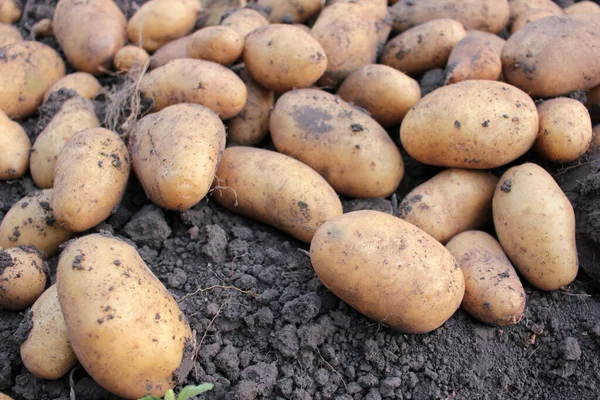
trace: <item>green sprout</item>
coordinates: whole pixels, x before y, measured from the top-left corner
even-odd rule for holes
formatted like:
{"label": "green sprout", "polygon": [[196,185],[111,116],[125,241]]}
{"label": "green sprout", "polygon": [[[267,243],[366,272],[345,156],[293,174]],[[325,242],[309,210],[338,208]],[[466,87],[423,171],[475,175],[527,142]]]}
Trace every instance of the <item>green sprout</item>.
{"label": "green sprout", "polygon": [[[171,389],[165,393],[164,400],[188,400],[197,395],[213,389],[215,384],[209,383],[205,383],[197,386],[191,385],[187,386],[182,389],[180,393],[176,397],[173,390]],[[148,395],[138,400],[161,400],[160,398],[153,396]]]}

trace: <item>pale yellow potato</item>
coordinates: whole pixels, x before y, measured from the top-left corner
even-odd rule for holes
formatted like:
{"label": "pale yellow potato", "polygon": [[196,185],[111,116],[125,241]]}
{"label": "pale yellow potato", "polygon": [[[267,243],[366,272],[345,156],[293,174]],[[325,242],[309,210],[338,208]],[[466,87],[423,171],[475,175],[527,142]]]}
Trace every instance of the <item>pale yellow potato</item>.
{"label": "pale yellow potato", "polygon": [[191,34],[172,41],[159,48],[151,57],[150,69],[154,69],[164,65],[173,60],[187,58],[187,47]]}
{"label": "pale yellow potato", "polygon": [[187,46],[187,58],[201,59],[218,63],[224,65],[230,65],[241,57],[244,47],[244,39],[234,30],[225,26],[211,26],[199,30],[194,33],[189,40]]}
{"label": "pale yellow potato", "polygon": [[321,10],[322,4],[322,0],[256,0],[256,7],[264,11],[271,23],[284,23],[288,24],[295,23],[301,23],[318,14]]}
{"label": "pale yellow potato", "polygon": [[114,57],[114,65],[118,72],[127,72],[131,70],[141,71],[150,60],[150,55],[142,48],[137,46],[127,45],[119,50]]}
{"label": "pale yellow potato", "polygon": [[592,154],[600,150],[600,124],[593,126],[593,135],[592,140],[588,149],[588,154]]}
{"label": "pale yellow potato", "polygon": [[14,43],[18,43],[23,41],[21,34],[17,27],[12,25],[0,22],[0,47],[7,46]]}
{"label": "pale yellow potato", "polygon": [[513,21],[518,18],[522,15],[531,10],[537,9],[538,10],[542,10],[544,9],[552,11],[556,15],[561,15],[565,13],[562,8],[551,0],[508,0],[510,7],[510,20]]}
{"label": "pale yellow potato", "polygon": [[567,14],[585,14],[600,13],[600,6],[592,1],[582,1],[575,3],[570,6],[565,8],[564,11]]}
{"label": "pale yellow potato", "polygon": [[102,89],[101,85],[93,75],[85,72],[76,72],[64,76],[54,83],[44,94],[44,101],[46,101],[52,92],[58,91],[64,88],[74,90],[80,96],[92,100]]}
{"label": "pale yellow potato", "polygon": [[221,25],[228,27],[235,31],[240,37],[244,39],[252,32],[256,29],[264,26],[269,25],[269,21],[259,12],[253,9],[243,8],[235,11],[223,18]]}
{"label": "pale yellow potato", "polygon": [[446,68],[446,84],[451,84],[466,80],[499,80],[502,72],[501,54],[505,43],[505,40],[493,34],[482,31],[472,30],[460,41],[454,46],[450,54]]}
{"label": "pale yellow potato", "polygon": [[521,29],[529,23],[549,16],[562,15],[562,12],[558,12],[554,9],[544,9],[531,9],[523,13],[511,23],[511,35]]}
{"label": "pale yellow potato", "polygon": [[17,22],[21,18],[22,12],[21,5],[15,0],[0,0],[0,22],[10,24]]}
{"label": "pale yellow potato", "polygon": [[32,33],[34,37],[38,38],[39,37],[49,37],[54,36],[54,32],[52,22],[52,20],[48,18],[43,18],[45,19],[40,20],[33,25],[31,29],[31,33]]}
{"label": "pale yellow potato", "polygon": [[204,23],[203,27],[220,25],[225,16],[232,10],[241,9],[247,5],[247,0],[204,0],[205,5],[202,11]]}
{"label": "pale yellow potato", "polygon": [[31,143],[29,138],[24,130],[19,123],[9,120],[11,119],[0,109],[0,180],[9,180],[18,179],[26,173],[28,168],[29,162]]}
{"label": "pale yellow potato", "polygon": [[[12,400],[14,399],[2,393],[0,393],[0,400]],[[2,0],[0,0],[1,3]]]}
{"label": "pale yellow potato", "polygon": [[46,267],[40,253],[33,247],[20,246],[2,250],[0,248],[0,306],[8,310],[19,311],[31,306],[43,292],[47,281],[46,271]]}

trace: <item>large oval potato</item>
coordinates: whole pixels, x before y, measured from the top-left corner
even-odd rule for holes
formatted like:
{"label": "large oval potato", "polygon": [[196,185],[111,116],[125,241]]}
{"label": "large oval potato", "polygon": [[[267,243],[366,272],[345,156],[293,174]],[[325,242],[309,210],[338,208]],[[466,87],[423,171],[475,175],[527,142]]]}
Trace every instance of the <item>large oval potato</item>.
{"label": "large oval potato", "polygon": [[466,231],[454,237],[447,243],[446,247],[452,254],[460,266],[465,278],[465,293],[461,306],[470,314],[479,320],[490,325],[503,326],[518,323],[523,316],[526,303],[525,291],[515,270],[499,243],[490,235],[481,231]]}
{"label": "large oval potato", "polygon": [[33,246],[19,246],[0,251],[0,306],[8,310],[12,310],[16,311],[25,309],[33,304],[43,292],[46,285],[47,278],[46,273],[47,266],[45,266],[40,254]]}
{"label": "large oval potato", "polygon": [[269,25],[269,21],[259,12],[253,9],[243,8],[234,11],[222,19],[221,25],[228,27],[236,31],[241,38],[244,39],[253,31],[258,28]]}
{"label": "large oval potato", "polygon": [[318,229],[311,243],[311,262],[321,282],[330,290],[348,304],[369,318],[405,333],[425,333],[435,330],[453,315],[460,305],[465,289],[463,274],[450,253],[437,241],[414,225],[386,213],[375,211],[354,211],[329,220]]}
{"label": "large oval potato", "polygon": [[8,45],[21,42],[23,41],[20,31],[16,27],[9,24],[4,23],[0,22],[0,47],[8,46]]}
{"label": "large oval potato", "polygon": [[150,69],[154,69],[162,66],[173,60],[187,58],[187,48],[189,40],[192,35],[188,35],[172,41],[159,48],[151,57]]}
{"label": "large oval potato", "polygon": [[224,65],[229,65],[239,59],[242,54],[244,47],[244,39],[234,30],[225,26],[211,26],[196,31],[191,37],[188,42],[187,53],[187,58],[201,59],[218,63]]}
{"label": "large oval potato", "polygon": [[150,61],[150,55],[141,47],[130,45],[128,45],[121,48],[115,55],[113,62],[117,71],[124,72],[135,71],[139,73]]}
{"label": "large oval potato", "polygon": [[17,179],[24,175],[27,171],[29,162],[31,144],[30,140],[25,131],[19,123],[13,121],[0,109],[0,180],[8,180]]}
{"label": "large oval potato", "polygon": [[501,54],[505,44],[505,40],[495,35],[483,31],[471,30],[465,37],[454,46],[450,54],[446,68],[446,84],[456,83],[461,81],[477,79],[482,80],[497,80],[501,77],[502,69]]}
{"label": "large oval potato", "polygon": [[297,23],[301,23],[316,15],[320,12],[322,5],[322,0],[317,0],[256,0],[255,6],[264,11],[271,23],[284,23],[288,24]]}
{"label": "large oval potato", "polygon": [[408,113],[404,119],[400,131],[400,138],[405,149],[412,157],[425,164],[449,167],[477,169],[488,169],[504,165],[518,158],[530,149],[536,138],[539,124],[535,103],[526,93],[506,83],[481,80],[465,81],[439,88],[421,99]]}
{"label": "large oval potato", "polygon": [[21,17],[22,13],[22,9],[21,4],[16,1],[18,0],[0,0],[0,22],[10,24],[17,22]]}
{"label": "large oval potato", "polygon": [[548,291],[555,290],[570,283],[575,279],[578,269],[578,258],[575,239],[575,218],[573,208],[569,200],[549,173],[534,163],[526,163],[507,170],[499,180],[493,199],[493,214],[495,229],[502,247],[520,273],[533,285],[540,289]]}
{"label": "large oval potato", "polygon": [[271,136],[277,151],[289,155],[305,163],[321,174],[338,193],[353,197],[365,198],[372,197],[387,197],[396,190],[404,174],[404,166],[399,150],[387,133],[379,124],[366,114],[333,95],[319,89],[302,89],[287,93],[279,98],[271,115],[270,124]]}
{"label": "large oval potato", "polygon": [[299,240],[309,243],[319,226],[329,219],[342,214],[343,210],[340,200],[330,185],[316,172],[306,165],[290,157],[273,151],[243,146],[236,146],[226,148],[217,172],[212,198],[218,203],[228,209],[272,226],[289,234]]}
{"label": "large oval potato", "polygon": [[565,8],[564,11],[567,14],[583,14],[600,13],[600,6],[592,1],[580,1]]}
{"label": "large oval potato", "polygon": [[101,85],[93,75],[85,72],[77,72],[66,75],[55,82],[44,94],[44,101],[46,101],[52,92],[58,91],[64,88],[74,90],[80,96],[92,100],[102,89]]}
{"label": "large oval potato", "polygon": [[120,240],[94,233],[71,242],[61,254],[57,271],[57,287],[60,304],[73,350],[84,368],[96,382],[107,390],[124,398],[135,399],[148,395],[161,397],[175,385],[174,376],[183,359],[185,346],[192,346],[192,336],[188,322],[169,292],[146,265],[134,247]]}
{"label": "large oval potato", "polygon": [[563,9],[557,4],[551,0],[508,0],[510,7],[510,20],[513,21],[521,16],[526,13],[532,10],[548,10],[554,13],[553,15],[560,15],[564,14]]}

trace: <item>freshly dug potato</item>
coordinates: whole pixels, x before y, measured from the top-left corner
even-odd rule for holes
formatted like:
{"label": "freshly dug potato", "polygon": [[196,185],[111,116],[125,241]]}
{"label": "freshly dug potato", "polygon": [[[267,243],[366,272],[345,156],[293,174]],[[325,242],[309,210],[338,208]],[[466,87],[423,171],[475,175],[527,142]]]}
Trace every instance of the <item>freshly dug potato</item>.
{"label": "freshly dug potato", "polygon": [[91,74],[83,72],[78,72],[66,75],[54,83],[44,94],[44,101],[46,101],[52,92],[58,91],[63,88],[74,90],[80,96],[92,100],[101,91],[102,87],[96,78]]}
{"label": "freshly dug potato", "polygon": [[398,148],[383,128],[371,117],[335,96],[324,91],[315,89],[302,89],[286,93],[278,99],[270,119],[270,128],[271,136],[277,151],[293,157],[305,163],[321,174],[338,193],[357,198],[386,197],[392,194],[397,188],[404,174],[404,165]]}
{"label": "freshly dug potato", "polygon": [[570,6],[565,8],[564,11],[567,14],[585,14],[600,13],[600,6],[592,1],[580,1],[580,2],[573,4]]}
{"label": "freshly dug potato", "polygon": [[588,153],[591,154],[597,152],[600,148],[600,124],[599,124],[593,127],[593,135],[592,140],[588,149]]}
{"label": "freshly dug potato", "polygon": [[306,165],[288,156],[269,150],[240,146],[226,148],[218,169],[214,186],[213,198],[217,203],[230,210],[272,226],[308,244],[319,226],[329,219],[341,215],[343,211],[341,203],[333,188],[316,172]]}
{"label": "freshly dug potato", "polygon": [[321,10],[322,4],[322,0],[294,0],[290,1],[282,0],[256,0],[255,6],[264,11],[271,23],[284,23],[288,24],[297,23],[301,23],[318,14]]}
{"label": "freshly dug potato", "polygon": [[34,246],[47,258],[57,253],[60,245],[70,239],[74,234],[58,225],[55,221],[55,216],[52,208],[53,188],[30,193],[13,205],[4,217],[0,226],[0,248],[9,248],[17,246]]}
{"label": "freshly dug potato", "polygon": [[256,29],[264,26],[269,25],[269,21],[260,13],[258,11],[251,9],[246,8],[242,9],[238,9],[222,19],[221,25],[228,27],[235,31],[240,37],[244,39],[252,32]]}
{"label": "freshly dug potato", "polygon": [[326,221],[317,231],[311,243],[311,263],[322,283],[345,302],[367,317],[404,333],[427,333],[436,329],[445,323],[459,307],[464,295],[465,285],[462,273],[451,254],[442,245],[420,229],[409,223],[386,213],[375,211],[354,211]]}
{"label": "freshly dug potato", "polygon": [[14,43],[18,43],[23,41],[23,39],[18,28],[12,25],[0,22],[0,47],[7,46]]}
{"label": "freshly dug potato", "polygon": [[200,201],[208,192],[211,187],[222,153],[225,149],[226,135],[224,124],[212,110],[197,104],[178,104],[166,108],[158,113],[149,115],[141,119],[137,125],[129,144],[132,156],[132,166],[141,184],[149,198],[160,207],[176,210],[189,209]]}
{"label": "freshly dug potato", "polygon": [[501,56],[505,41],[501,38],[493,34],[482,31],[472,30],[460,41],[454,46],[450,54],[446,68],[446,84],[451,84],[466,80],[498,80],[502,72],[502,67]]}
{"label": "freshly dug potato", "polygon": [[560,15],[564,14],[562,12],[558,12],[553,9],[530,9],[522,14],[512,22],[511,27],[511,35],[523,28],[527,24],[537,20],[549,16]]}
{"label": "freshly dug potato", "polygon": [[21,17],[22,11],[20,3],[15,0],[0,0],[0,22],[8,24],[12,24],[18,21]]}
{"label": "freshly dug potato", "polygon": [[481,231],[468,231],[459,234],[447,243],[446,247],[452,254],[460,266],[465,278],[465,291],[462,306],[467,312],[477,319],[487,324],[498,326],[504,326],[518,323],[523,316],[526,303],[525,291],[515,270],[499,243],[490,235]]}
{"label": "freshly dug potato", "polygon": [[31,28],[31,32],[35,38],[42,37],[50,37],[54,36],[54,31],[53,29],[52,20],[48,18],[44,18],[35,23]]}
{"label": "freshly dug potato", "polygon": [[82,232],[95,226],[106,219],[120,202],[125,190],[130,170],[130,163],[129,156],[126,146],[117,134],[109,130],[98,127],[83,130],[73,136],[67,143],[59,155],[56,163],[54,177],[54,196],[52,204],[57,223],[61,226],[73,232]]}
{"label": "freshly dug potato", "polygon": [[77,70],[95,75],[99,75],[111,67],[114,56],[125,43],[127,21],[122,11],[113,0],[60,0],[54,12],[53,25],[54,34],[70,63]]}
{"label": "freshly dug potato", "polygon": [[173,60],[187,58],[187,48],[189,40],[192,35],[188,35],[175,40],[168,43],[158,49],[151,57],[150,69],[154,69],[164,65]]}
{"label": "freshly dug potato", "polygon": [[492,200],[498,178],[487,171],[481,171],[461,169],[446,169],[414,189],[403,199],[398,208],[398,216],[408,222],[418,227],[443,244],[459,233],[469,230],[480,228],[492,219]]}
{"label": "freshly dug potato", "polygon": [[571,15],[546,17],[530,23],[511,36],[506,42],[502,55],[503,73],[507,82],[527,92],[532,96],[553,97],[579,90],[589,89],[600,84],[600,48],[597,44],[597,29],[600,24],[600,14],[575,14]]}
{"label": "freshly dug potato", "polygon": [[241,57],[244,47],[244,39],[237,32],[230,28],[225,26],[211,26],[199,30],[192,35],[187,44],[187,58],[201,59],[218,63],[224,65],[230,65]]}
{"label": "freshly dug potato", "polygon": [[343,99],[367,110],[376,121],[385,128],[400,124],[406,113],[421,99],[421,91],[418,82],[405,74],[393,68],[384,65],[370,64],[355,71],[346,78],[336,93]]}
{"label": "freshly dug potato", "polygon": [[3,60],[0,64],[0,110],[5,112],[11,118],[20,119],[32,115],[41,103],[45,92],[57,81],[65,75],[65,65],[60,56],[54,49],[40,42],[34,41],[23,41],[2,48]]}
{"label": "freshly dug potato", "polygon": [[219,25],[228,13],[233,10],[244,8],[247,4],[247,0],[204,0],[205,6],[202,11],[204,23],[203,27]]}
{"label": "freshly dug potato", "polygon": [[37,300],[32,307],[30,317],[32,326],[27,338],[20,347],[20,355],[24,365],[32,374],[41,379],[52,380],[59,379],[77,364],[77,359],[68,339],[67,328],[61,309],[56,285],[51,285]]}
{"label": "freshly dug potato", "polygon": [[18,179],[26,173],[28,168],[31,144],[30,140],[25,131],[19,123],[10,120],[10,118],[0,109],[0,180],[7,180]]}
{"label": "freshly dug potato", "polygon": [[45,266],[40,253],[33,247],[19,246],[0,251],[0,306],[8,310],[12,310],[17,311],[22,310],[32,305],[44,291],[47,279],[46,272],[47,266]]}
{"label": "freshly dug potato", "polygon": [[142,70],[149,61],[150,57],[148,53],[141,47],[131,45],[127,45],[119,50],[116,54],[114,58],[114,65],[119,72],[126,72],[134,69],[138,71]]}
{"label": "freshly dug potato", "polygon": [[246,87],[239,77],[229,69],[219,64],[209,61],[189,59],[176,59],[144,75],[140,81],[139,89],[147,97],[154,100],[153,111],[159,111],[168,106],[180,103],[195,103],[203,105],[213,110],[223,119],[228,119],[234,117],[244,108],[247,98],[247,92]]}
{"label": "freshly dug potato", "polygon": [[549,10],[555,14],[552,15],[561,15],[565,13],[562,8],[551,0],[508,0],[510,7],[510,20],[511,22],[518,18],[522,15],[531,10]]}
{"label": "freshly dug potato", "polygon": [[71,242],[61,254],[57,271],[57,287],[59,300],[73,350],[84,368],[98,384],[114,394],[129,399],[137,399],[146,395],[162,397],[168,389],[175,387],[174,374],[185,356],[184,349],[192,346],[192,336],[187,320],[171,295],[146,265],[134,247],[120,240],[93,233]]}
{"label": "freshly dug potato", "polygon": [[586,101],[585,105],[588,109],[591,117],[594,122],[600,122],[600,85],[593,88],[586,93]]}
{"label": "freshly dug potato", "polygon": [[448,167],[476,169],[488,169],[504,165],[516,159],[527,152],[535,141],[538,131],[538,116],[534,102],[526,93],[506,83],[473,79],[442,87],[422,98],[406,115],[401,126],[400,135],[403,147],[412,157],[425,164]]}
{"label": "freshly dug potato", "polygon": [[[0,393],[0,400],[12,400],[14,399],[2,393]],[[2,1],[3,0],[0,0],[0,5]]]}
{"label": "freshly dug potato", "polygon": [[575,279],[578,269],[578,259],[575,238],[575,218],[573,208],[569,200],[549,173],[538,165],[530,162],[508,169],[499,180],[493,199],[493,214],[495,229],[502,247],[520,273],[533,285],[540,289],[548,291],[555,290],[570,283]]}

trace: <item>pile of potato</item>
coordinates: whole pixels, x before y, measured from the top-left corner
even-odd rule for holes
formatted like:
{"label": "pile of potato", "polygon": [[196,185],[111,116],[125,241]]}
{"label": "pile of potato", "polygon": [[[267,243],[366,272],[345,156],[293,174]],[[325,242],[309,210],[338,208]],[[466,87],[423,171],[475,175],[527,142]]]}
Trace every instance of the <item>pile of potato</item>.
{"label": "pile of potato", "polygon": [[[310,245],[311,266],[326,287],[365,316],[405,333],[427,333],[443,325],[460,307],[487,324],[500,326],[520,322],[526,302],[522,279],[544,291],[556,290],[574,281],[578,271],[574,210],[549,172],[533,162],[518,162],[528,151],[548,163],[573,163],[600,148],[600,126],[593,127],[589,110],[600,108],[600,6],[585,0],[563,10],[550,0],[327,0],[239,0],[149,0],[128,20],[113,0],[59,0],[53,18],[36,24],[39,35],[54,35],[66,58],[42,42],[24,39],[14,25],[23,14],[16,0],[0,0],[0,180],[14,180],[30,173],[39,190],[15,203],[0,224],[0,306],[10,310],[30,309],[31,331],[20,349],[24,364],[34,375],[46,379],[60,378],[79,362],[100,385],[121,397],[161,396],[175,385],[174,375],[193,343],[189,325],[173,298],[130,244],[92,231],[118,208],[130,180],[136,177],[151,202],[168,210],[189,210],[207,195],[225,208],[274,227]],[[97,78],[113,71],[129,77],[152,106],[147,114],[117,134],[96,116],[93,100],[104,91]],[[421,163],[444,169],[402,198],[396,215],[367,210],[344,213],[340,198],[386,198],[395,195],[406,171],[401,151]],[[34,115],[51,94],[64,88],[75,91],[32,143],[19,122]],[[422,97],[418,79],[434,68],[445,68],[445,85]],[[55,284],[50,287],[44,260],[60,252]],[[269,136],[275,150],[261,149]],[[588,99],[583,103],[573,99],[573,91]]]}

